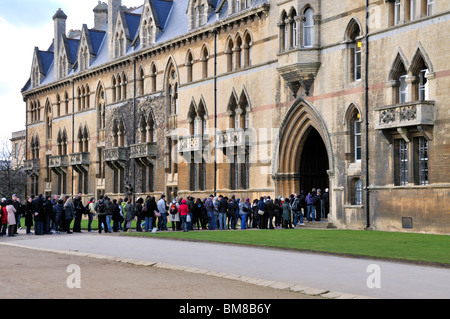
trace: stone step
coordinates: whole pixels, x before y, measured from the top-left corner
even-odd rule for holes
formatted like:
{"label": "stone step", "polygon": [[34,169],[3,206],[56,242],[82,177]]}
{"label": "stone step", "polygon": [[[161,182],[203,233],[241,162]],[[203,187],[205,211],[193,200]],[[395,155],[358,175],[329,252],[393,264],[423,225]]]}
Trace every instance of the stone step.
{"label": "stone step", "polygon": [[317,221],[313,222],[304,222],[304,224],[306,225],[302,226],[297,225],[297,228],[316,229],[335,229],[336,227],[331,222],[327,221]]}

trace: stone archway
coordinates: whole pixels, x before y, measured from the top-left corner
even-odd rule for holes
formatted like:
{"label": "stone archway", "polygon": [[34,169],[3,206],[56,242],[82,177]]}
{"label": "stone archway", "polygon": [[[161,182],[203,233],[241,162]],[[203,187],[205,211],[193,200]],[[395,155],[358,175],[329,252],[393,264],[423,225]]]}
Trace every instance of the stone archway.
{"label": "stone archway", "polygon": [[280,128],[279,138],[275,149],[274,168],[276,170],[273,175],[277,195],[288,196],[294,193],[299,193],[302,189],[306,192],[310,191],[312,187],[319,188],[329,188],[333,181],[329,180],[333,177],[334,165],[334,157],[330,137],[324,121],[321,116],[314,107],[305,100],[300,98],[290,107]]}

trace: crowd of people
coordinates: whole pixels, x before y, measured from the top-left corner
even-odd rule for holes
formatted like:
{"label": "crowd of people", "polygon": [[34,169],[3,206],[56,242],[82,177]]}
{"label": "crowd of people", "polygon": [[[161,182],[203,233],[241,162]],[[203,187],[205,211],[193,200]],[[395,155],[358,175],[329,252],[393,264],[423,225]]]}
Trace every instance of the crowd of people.
{"label": "crowd of people", "polygon": [[57,234],[82,232],[81,220],[87,216],[88,223],[87,230],[92,233],[94,217],[98,219],[98,233],[130,231],[134,220],[136,232],[167,231],[170,224],[173,231],[212,230],[243,229],[287,229],[305,225],[304,222],[312,222],[327,218],[329,207],[329,194],[327,188],[323,194],[320,189],[313,189],[308,193],[292,194],[284,199],[281,195],[273,199],[268,195],[255,200],[235,198],[234,194],[230,197],[220,195],[216,197],[212,195],[203,199],[190,196],[177,198],[168,203],[164,194],[158,200],[152,196],[147,196],[145,200],[140,196],[134,203],[131,197],[111,199],[107,196],[101,196],[97,199],[91,198],[87,204],[83,205],[81,193],[73,197],[65,195],[44,196],[41,194],[37,196],[31,195],[24,205],[17,196],[13,195],[11,199],[2,199],[0,210],[1,220],[1,236],[13,236],[18,234],[17,230],[22,229],[21,216],[25,217],[26,234],[32,234],[33,226],[35,235]]}

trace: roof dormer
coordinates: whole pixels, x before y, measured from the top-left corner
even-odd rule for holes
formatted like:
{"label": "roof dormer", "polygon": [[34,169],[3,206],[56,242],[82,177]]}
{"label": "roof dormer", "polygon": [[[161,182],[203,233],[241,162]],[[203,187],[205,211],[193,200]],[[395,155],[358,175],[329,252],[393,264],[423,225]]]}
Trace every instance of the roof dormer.
{"label": "roof dormer", "polygon": [[106,33],[104,31],[94,30],[89,30],[84,23],[81,31],[80,42],[77,55],[78,67],[79,71],[87,70],[97,55],[101,45]]}
{"label": "roof dormer", "polygon": [[208,18],[215,9],[217,2],[216,0],[189,0],[187,11],[187,13],[189,24],[189,31],[196,28],[202,26],[207,23]]}

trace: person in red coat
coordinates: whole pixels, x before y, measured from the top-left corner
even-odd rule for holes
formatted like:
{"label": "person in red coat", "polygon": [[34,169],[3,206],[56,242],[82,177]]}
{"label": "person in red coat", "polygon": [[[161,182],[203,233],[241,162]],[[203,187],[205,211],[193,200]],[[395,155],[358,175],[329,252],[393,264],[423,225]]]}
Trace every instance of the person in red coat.
{"label": "person in red coat", "polygon": [[6,208],[6,199],[2,199],[1,206],[0,205],[1,223],[1,236],[6,236],[7,225],[8,221],[8,216]]}
{"label": "person in red coat", "polygon": [[185,199],[182,199],[178,209],[178,211],[180,214],[180,215],[182,222],[182,227],[184,232],[187,232],[188,230],[188,225],[187,218],[189,213],[189,209],[188,207]]}

